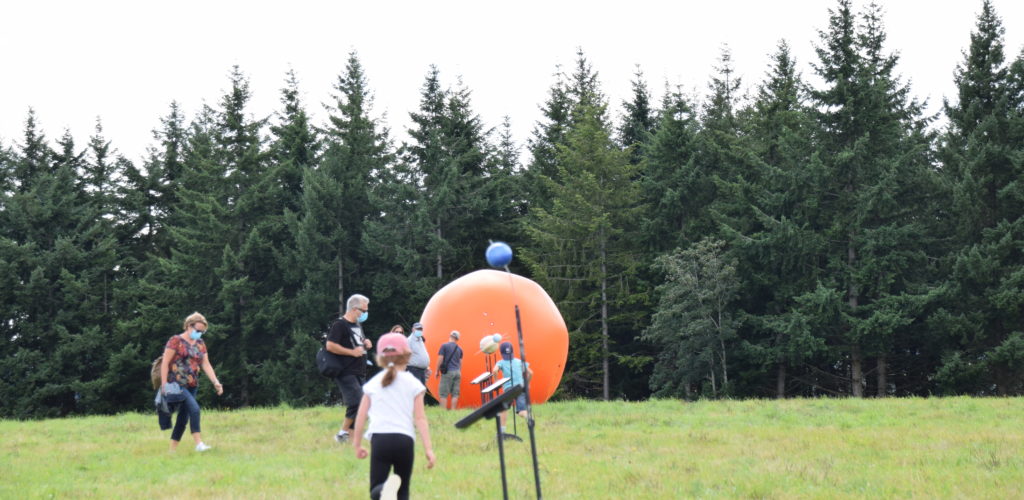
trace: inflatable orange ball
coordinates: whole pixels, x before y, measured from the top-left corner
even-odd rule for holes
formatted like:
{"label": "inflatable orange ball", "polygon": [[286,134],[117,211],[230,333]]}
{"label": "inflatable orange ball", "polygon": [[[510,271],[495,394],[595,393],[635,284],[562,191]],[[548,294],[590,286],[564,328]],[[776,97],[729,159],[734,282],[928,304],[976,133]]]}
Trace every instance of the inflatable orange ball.
{"label": "inflatable orange ball", "polygon": [[496,353],[489,355],[479,350],[480,341],[486,336],[500,334],[503,340],[513,343],[515,357],[520,358],[518,334],[516,328],[515,305],[519,305],[526,359],[535,376],[529,382],[531,403],[542,403],[548,400],[560,383],[568,353],[568,332],[564,321],[554,302],[542,287],[533,281],[518,275],[492,270],[480,270],[457,279],[436,292],[426,305],[420,320],[424,327],[424,335],[431,360],[431,376],[426,385],[430,393],[437,399],[439,379],[436,370],[440,346],[447,341],[452,330],[460,331],[459,345],[463,351],[458,408],[475,408],[481,405],[480,387],[490,384],[473,385],[471,381],[487,371],[488,357],[492,367],[502,358]]}

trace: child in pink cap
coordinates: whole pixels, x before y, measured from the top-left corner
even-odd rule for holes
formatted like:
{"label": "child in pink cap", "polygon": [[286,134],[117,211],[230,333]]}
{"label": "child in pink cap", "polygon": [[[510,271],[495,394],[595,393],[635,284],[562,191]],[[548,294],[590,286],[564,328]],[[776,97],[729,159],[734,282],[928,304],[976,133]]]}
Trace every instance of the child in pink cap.
{"label": "child in pink cap", "polygon": [[425,386],[414,376],[406,370],[411,354],[407,339],[403,334],[389,333],[380,337],[377,343],[377,364],[383,369],[363,385],[364,394],[356,417],[353,444],[357,458],[362,459],[368,457],[368,452],[360,446],[369,416],[369,426],[366,434],[370,440],[370,486],[371,498],[378,498],[392,469],[402,481],[396,496],[400,499],[408,499],[414,459],[415,428],[423,442],[428,469],[434,466],[436,459],[432,449],[428,424],[424,409]]}

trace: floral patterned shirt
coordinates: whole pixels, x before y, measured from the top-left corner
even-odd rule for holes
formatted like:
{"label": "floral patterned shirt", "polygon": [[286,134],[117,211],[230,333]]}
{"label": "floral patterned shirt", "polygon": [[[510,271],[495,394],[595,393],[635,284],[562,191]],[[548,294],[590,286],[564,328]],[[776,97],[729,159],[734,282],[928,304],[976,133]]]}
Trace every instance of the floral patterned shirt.
{"label": "floral patterned shirt", "polygon": [[175,351],[168,372],[167,382],[175,382],[184,387],[193,388],[197,386],[201,365],[207,351],[204,341],[201,339],[192,344],[185,340],[179,335],[174,335],[166,344],[165,348]]}

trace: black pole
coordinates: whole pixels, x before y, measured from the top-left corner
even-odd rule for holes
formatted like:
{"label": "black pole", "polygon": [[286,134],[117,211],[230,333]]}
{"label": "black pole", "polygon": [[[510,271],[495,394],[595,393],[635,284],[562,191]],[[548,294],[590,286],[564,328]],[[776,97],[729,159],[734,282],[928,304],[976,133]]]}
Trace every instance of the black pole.
{"label": "black pole", "polygon": [[520,352],[520,358],[523,365],[523,377],[526,400],[527,418],[527,425],[529,431],[536,491],[536,497],[538,500],[542,499],[541,484],[540,480],[534,429],[534,420],[532,412],[532,405],[529,387],[530,382],[525,371],[527,365],[521,323],[519,306],[515,303],[515,311],[518,337]]}
{"label": "black pole", "polygon": [[514,409],[512,410],[513,424],[514,431],[513,432],[517,437],[518,435],[517,422],[518,408],[513,405]]}
{"label": "black pole", "polygon": [[501,430],[499,415],[496,414],[494,418],[496,423],[496,432],[499,451],[500,465],[504,500],[508,500],[508,496],[506,474],[506,470],[503,449],[503,436]]}

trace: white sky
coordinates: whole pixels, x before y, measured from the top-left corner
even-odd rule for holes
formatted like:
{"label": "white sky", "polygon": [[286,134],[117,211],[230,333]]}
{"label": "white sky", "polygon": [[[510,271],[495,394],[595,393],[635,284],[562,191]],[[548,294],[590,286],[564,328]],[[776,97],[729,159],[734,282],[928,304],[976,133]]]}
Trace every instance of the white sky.
{"label": "white sky", "polygon": [[[558,64],[571,71],[577,47],[581,47],[597,72],[614,114],[631,95],[630,82],[639,63],[657,102],[667,81],[704,94],[723,43],[730,46],[736,68],[747,90],[761,81],[778,40],[787,38],[806,78],[812,78],[813,48],[835,2],[822,0],[620,1],[521,0],[517,2],[461,1],[291,1],[181,0],[173,2],[93,0],[8,0],[0,4],[0,145],[20,144],[29,106],[35,109],[38,123],[52,142],[68,129],[83,149],[99,116],[107,139],[124,155],[138,163],[172,100],[178,100],[190,120],[204,102],[215,106],[229,86],[229,72],[236,63],[249,78],[253,95],[249,111],[261,118],[280,109],[279,92],[289,67],[297,72],[305,106],[319,125],[327,118],[323,108],[351,50],[357,50],[375,97],[374,116],[382,117],[397,141],[405,140],[409,112],[417,110],[420,90],[430,64],[438,65],[444,86],[454,85],[458,76],[472,92],[472,105],[487,126],[498,126],[505,114],[511,117],[515,141],[523,146],[539,116]],[[879,0],[884,8],[889,50],[901,53],[899,73],[911,80],[914,95],[930,100],[930,112],[937,112],[943,96],[954,96],[952,73],[968,43],[982,0]],[[1005,26],[1007,59],[1017,57],[1024,42],[1024,0],[992,1]],[[855,0],[856,10],[867,3]]]}

